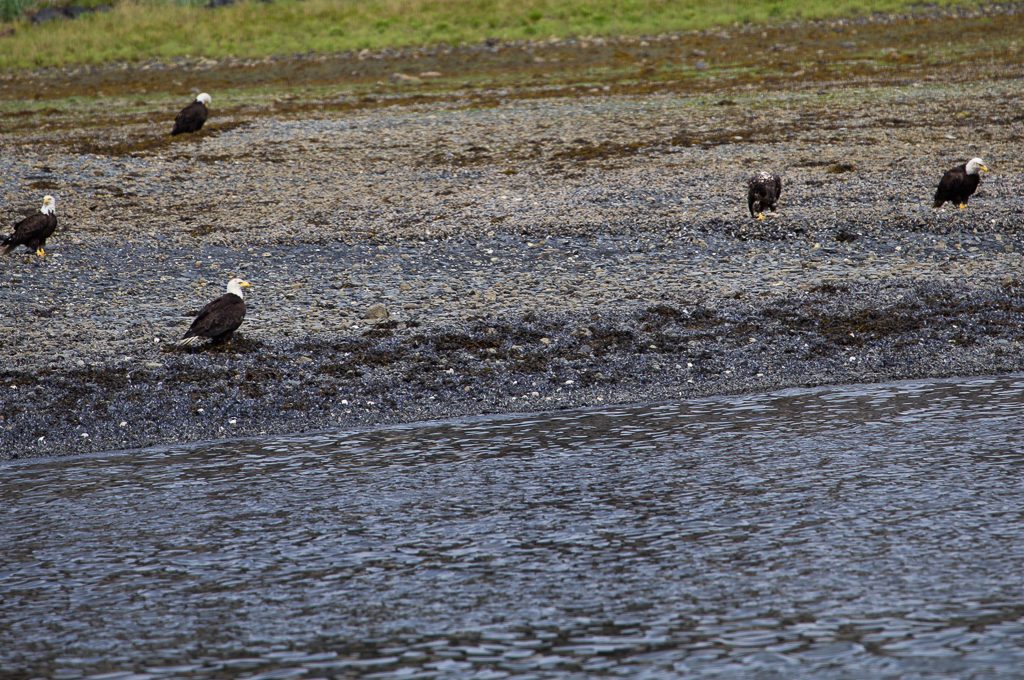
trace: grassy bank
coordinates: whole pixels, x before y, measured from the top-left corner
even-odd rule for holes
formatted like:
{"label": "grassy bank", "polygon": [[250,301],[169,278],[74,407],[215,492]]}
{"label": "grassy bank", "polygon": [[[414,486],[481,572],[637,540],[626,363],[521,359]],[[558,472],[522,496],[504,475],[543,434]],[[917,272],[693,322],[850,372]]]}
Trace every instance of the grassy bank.
{"label": "grassy bank", "polygon": [[[34,26],[25,19],[0,24],[0,70],[181,57],[247,57],[482,41],[491,38],[507,40],[590,35],[638,35],[707,28],[714,26],[855,15],[875,11],[899,11],[921,6],[918,0],[773,0],[765,2],[678,0],[336,0],[278,0],[268,3],[246,1],[220,9],[155,0],[130,0],[118,3],[111,11],[87,15],[73,21],[60,20]],[[940,0],[939,4],[953,5],[957,2]]]}

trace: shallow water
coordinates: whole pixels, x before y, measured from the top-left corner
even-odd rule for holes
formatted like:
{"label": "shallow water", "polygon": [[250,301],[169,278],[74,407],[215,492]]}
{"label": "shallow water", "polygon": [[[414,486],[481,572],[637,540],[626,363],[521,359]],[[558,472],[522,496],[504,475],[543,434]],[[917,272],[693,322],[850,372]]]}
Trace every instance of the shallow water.
{"label": "shallow water", "polygon": [[629,676],[860,677],[1019,677],[1024,660],[1024,376],[1006,378],[902,383],[695,400],[682,403],[461,421],[0,465],[0,672],[59,677],[275,677],[381,674],[385,677]]}

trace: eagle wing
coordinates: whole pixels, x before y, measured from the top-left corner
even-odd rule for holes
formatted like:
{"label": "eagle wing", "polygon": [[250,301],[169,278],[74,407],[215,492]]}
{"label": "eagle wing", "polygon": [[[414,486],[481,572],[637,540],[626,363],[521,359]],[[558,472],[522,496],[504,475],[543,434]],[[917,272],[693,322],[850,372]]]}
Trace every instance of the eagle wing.
{"label": "eagle wing", "polygon": [[7,251],[17,246],[25,244],[37,238],[46,238],[53,232],[46,233],[51,225],[50,216],[42,213],[36,213],[18,222],[14,227],[14,232],[2,242]]}
{"label": "eagle wing", "polygon": [[197,336],[215,338],[237,329],[241,324],[245,314],[245,303],[238,296],[228,293],[212,301],[203,307],[191,325],[184,337],[187,338]]}
{"label": "eagle wing", "polygon": [[941,179],[937,188],[934,199],[935,203],[935,207],[939,207],[943,202],[952,200],[961,193],[962,188],[967,180],[966,168],[962,166],[950,169],[946,172]]}
{"label": "eagle wing", "polygon": [[179,112],[175,120],[175,124],[171,134],[174,135],[186,132],[193,132],[201,129],[208,116],[208,111],[206,106],[200,101],[194,101]]}

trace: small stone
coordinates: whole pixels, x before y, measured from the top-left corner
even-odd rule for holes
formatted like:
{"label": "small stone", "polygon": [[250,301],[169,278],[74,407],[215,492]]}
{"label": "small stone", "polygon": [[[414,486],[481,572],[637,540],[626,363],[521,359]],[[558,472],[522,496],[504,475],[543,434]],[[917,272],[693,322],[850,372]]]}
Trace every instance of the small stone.
{"label": "small stone", "polygon": [[370,306],[365,312],[362,317],[363,319],[380,321],[389,318],[389,313],[385,305],[381,303],[377,303]]}
{"label": "small stone", "polygon": [[419,77],[407,74],[396,72],[391,75],[391,79],[395,82],[415,83],[419,83],[422,79]]}
{"label": "small stone", "polygon": [[547,346],[552,344],[552,340],[550,338],[544,337],[538,341],[542,344]]}

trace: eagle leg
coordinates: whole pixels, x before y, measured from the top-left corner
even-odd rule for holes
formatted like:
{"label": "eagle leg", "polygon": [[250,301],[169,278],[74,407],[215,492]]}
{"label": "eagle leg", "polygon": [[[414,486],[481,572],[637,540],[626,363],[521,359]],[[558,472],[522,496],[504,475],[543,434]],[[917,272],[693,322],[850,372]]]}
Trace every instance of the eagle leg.
{"label": "eagle leg", "polygon": [[756,218],[759,221],[764,221],[766,218],[764,212],[761,212],[757,213]]}

